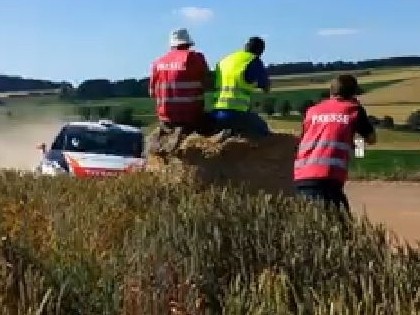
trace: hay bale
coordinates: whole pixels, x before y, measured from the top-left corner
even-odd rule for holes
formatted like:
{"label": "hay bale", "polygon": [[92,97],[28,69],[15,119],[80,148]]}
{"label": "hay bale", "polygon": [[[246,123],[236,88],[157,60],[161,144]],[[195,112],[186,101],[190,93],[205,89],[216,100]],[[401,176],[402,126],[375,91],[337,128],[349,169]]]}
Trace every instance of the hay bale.
{"label": "hay bale", "polygon": [[179,146],[173,152],[163,155],[150,154],[148,157],[147,170],[151,171],[165,177],[166,180],[179,182],[186,181],[192,181],[206,185],[213,184],[224,185],[230,182],[236,185],[247,184],[254,191],[262,190],[275,194],[281,191],[287,195],[293,194],[293,164],[295,155],[296,139],[292,134],[274,134],[268,137],[253,140],[249,139],[234,137],[227,138],[222,141],[218,135],[208,137],[192,134],[182,139]]}

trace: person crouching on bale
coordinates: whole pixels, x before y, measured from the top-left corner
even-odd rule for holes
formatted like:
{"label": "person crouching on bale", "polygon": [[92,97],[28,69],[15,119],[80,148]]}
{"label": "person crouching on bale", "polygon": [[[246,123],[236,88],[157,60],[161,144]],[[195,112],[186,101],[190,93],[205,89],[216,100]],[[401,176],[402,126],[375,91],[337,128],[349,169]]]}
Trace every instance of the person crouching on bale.
{"label": "person crouching on bale", "polygon": [[239,50],[230,54],[222,59],[216,66],[215,73],[215,83],[213,97],[214,101],[213,109],[210,115],[215,126],[216,131],[227,131],[236,135],[243,135],[249,137],[264,137],[271,133],[265,121],[258,114],[251,112],[251,95],[258,89],[262,89],[266,93],[270,91],[270,83],[268,74],[261,59],[261,57],[265,49],[265,44],[264,40],[258,37],[251,37],[245,45],[244,49]]}
{"label": "person crouching on bale", "polygon": [[[182,28],[172,32],[170,36],[170,44],[171,50],[164,55],[153,62],[150,79],[149,92],[151,98],[155,99],[157,115],[159,121],[161,133],[172,135],[172,146],[174,147],[179,140],[180,134],[187,134],[205,129],[206,123],[204,113],[204,94],[206,89],[211,86],[210,77],[210,71],[206,60],[203,54],[191,49],[195,44],[186,29]],[[160,146],[159,142],[151,145]],[[154,142],[158,142],[160,139],[154,139]]]}

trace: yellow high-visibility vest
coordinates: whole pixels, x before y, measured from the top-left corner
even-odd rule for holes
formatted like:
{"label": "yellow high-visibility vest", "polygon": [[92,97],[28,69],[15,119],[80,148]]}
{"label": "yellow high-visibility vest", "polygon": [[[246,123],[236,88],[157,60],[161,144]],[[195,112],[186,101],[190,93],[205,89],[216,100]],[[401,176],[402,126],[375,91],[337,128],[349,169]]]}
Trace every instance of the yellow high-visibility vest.
{"label": "yellow high-visibility vest", "polygon": [[251,96],[255,88],[255,84],[250,84],[245,81],[244,73],[249,63],[257,57],[253,54],[245,51],[239,51],[229,55],[221,60],[216,70],[216,79],[215,86],[216,90],[214,94],[214,109],[221,109],[234,110],[246,112],[250,109]]}

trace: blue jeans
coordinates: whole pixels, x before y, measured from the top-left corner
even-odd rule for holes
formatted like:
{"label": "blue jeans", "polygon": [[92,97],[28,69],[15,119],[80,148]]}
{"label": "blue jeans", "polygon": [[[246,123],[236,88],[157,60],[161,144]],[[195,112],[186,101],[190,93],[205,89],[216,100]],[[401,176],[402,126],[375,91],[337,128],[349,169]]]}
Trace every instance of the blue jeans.
{"label": "blue jeans", "polygon": [[232,130],[233,134],[237,134],[247,136],[267,136],[271,134],[271,132],[266,122],[256,113],[250,112],[243,112],[232,110],[213,110],[210,114],[215,126],[215,129],[218,131],[226,129]]}

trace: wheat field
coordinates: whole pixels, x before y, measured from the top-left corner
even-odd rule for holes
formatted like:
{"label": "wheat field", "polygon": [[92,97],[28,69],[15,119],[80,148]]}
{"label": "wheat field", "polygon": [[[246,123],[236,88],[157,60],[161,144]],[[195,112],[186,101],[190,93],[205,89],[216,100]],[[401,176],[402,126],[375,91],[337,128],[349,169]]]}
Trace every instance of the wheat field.
{"label": "wheat field", "polygon": [[[337,74],[342,72],[334,72],[330,73],[326,73],[305,75],[275,76],[271,77],[273,88],[274,91],[280,91],[314,89],[324,89],[329,87],[330,80]],[[369,75],[365,75],[365,71],[349,71],[349,73],[353,73],[358,79],[359,83],[364,84],[378,82],[383,82],[396,80],[401,81],[420,78],[420,68],[416,67],[410,68],[386,69],[383,70],[373,69]],[[311,83],[311,79],[315,78],[318,76],[325,76],[325,82],[319,83]]]}

